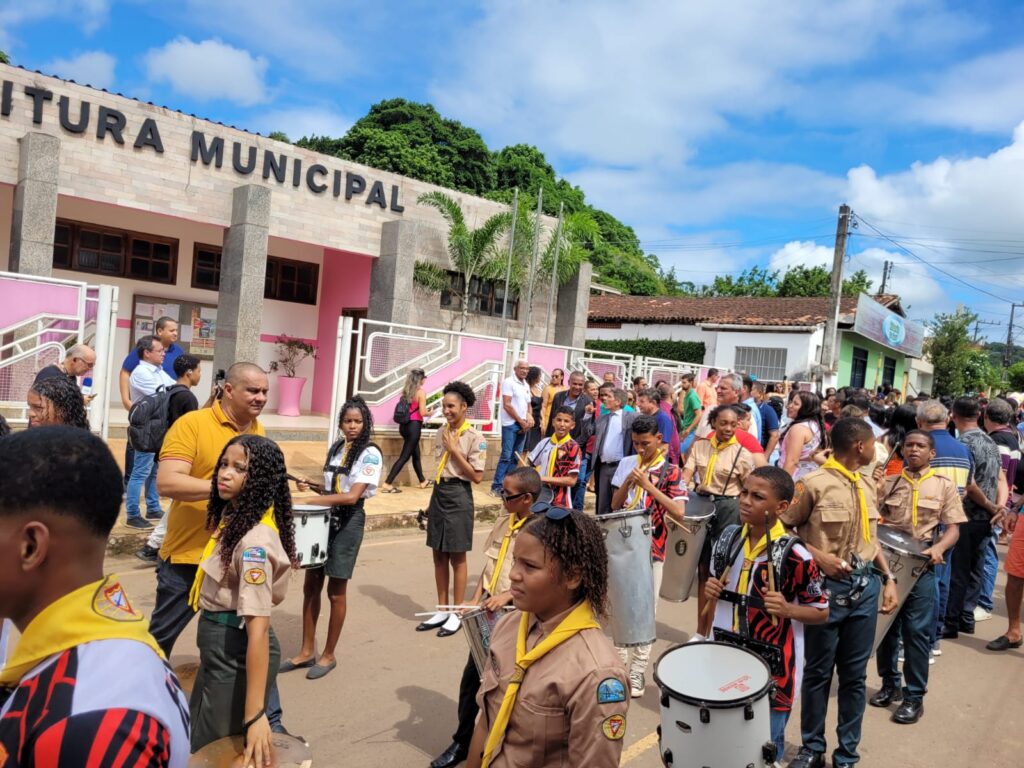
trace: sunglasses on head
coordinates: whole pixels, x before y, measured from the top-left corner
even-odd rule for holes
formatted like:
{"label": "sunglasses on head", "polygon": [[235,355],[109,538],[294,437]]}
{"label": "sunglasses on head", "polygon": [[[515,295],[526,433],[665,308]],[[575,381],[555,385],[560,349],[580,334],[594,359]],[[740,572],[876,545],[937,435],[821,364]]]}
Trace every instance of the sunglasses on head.
{"label": "sunglasses on head", "polygon": [[567,508],[554,506],[548,502],[536,502],[531,509],[532,514],[544,514],[548,519],[556,521],[563,520],[571,514],[572,510]]}

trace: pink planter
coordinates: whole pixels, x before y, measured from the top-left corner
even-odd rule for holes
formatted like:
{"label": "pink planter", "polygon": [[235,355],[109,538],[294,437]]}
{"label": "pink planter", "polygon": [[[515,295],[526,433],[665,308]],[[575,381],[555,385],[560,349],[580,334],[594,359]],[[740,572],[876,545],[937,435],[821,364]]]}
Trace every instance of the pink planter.
{"label": "pink planter", "polygon": [[277,414],[283,416],[299,416],[302,391],[306,382],[306,377],[293,377],[279,376],[277,380],[278,384],[278,399]]}

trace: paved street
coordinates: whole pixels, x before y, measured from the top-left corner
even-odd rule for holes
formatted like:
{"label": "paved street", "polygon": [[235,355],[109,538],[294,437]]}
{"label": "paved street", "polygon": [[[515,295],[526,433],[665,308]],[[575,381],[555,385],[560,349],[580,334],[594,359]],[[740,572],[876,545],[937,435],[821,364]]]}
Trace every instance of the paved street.
{"label": "paved street", "polygon": [[[320,682],[306,681],[301,670],[279,677],[287,728],[306,737],[313,747],[315,766],[424,766],[448,744],[454,726],[458,682],[468,649],[462,634],[441,640],[431,633],[414,633],[414,613],[431,608],[434,591],[429,553],[420,532],[378,532],[366,538],[349,595],[349,615],[339,648],[339,667]],[[1024,654],[1018,651],[1003,655],[987,653],[983,645],[1005,628],[1001,574],[996,597],[998,616],[978,625],[979,635],[944,644],[944,653],[934,667],[923,720],[916,727],[890,724],[886,712],[868,707],[861,766],[986,766],[990,768],[1018,768],[1024,749],[1024,733],[1018,723],[1024,685]],[[622,766],[650,768],[661,765],[653,733],[659,717],[657,691],[650,681],[645,696],[631,704]],[[679,605],[662,602],[659,607],[659,640],[652,659],[672,644],[684,642],[695,624],[695,601]],[[294,577],[286,603],[277,609],[273,622],[285,655],[297,651],[300,636],[301,576]],[[141,567],[134,558],[119,557],[110,559],[107,569],[119,572],[136,601],[147,614],[152,607],[155,582],[154,570]],[[194,621],[178,643],[172,661],[176,665],[197,661]],[[800,736],[796,712],[787,733],[789,756]],[[487,530],[478,523],[475,541],[479,547]],[[878,681],[871,668],[869,691],[877,689]],[[326,630],[326,616],[321,618],[322,632]],[[477,562],[471,553],[471,571]]]}

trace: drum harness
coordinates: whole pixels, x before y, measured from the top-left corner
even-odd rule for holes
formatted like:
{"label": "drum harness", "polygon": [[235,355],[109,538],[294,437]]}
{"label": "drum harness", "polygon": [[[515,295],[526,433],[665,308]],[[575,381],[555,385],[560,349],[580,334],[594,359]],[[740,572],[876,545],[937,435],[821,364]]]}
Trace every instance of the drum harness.
{"label": "drum harness", "polygon": [[[341,438],[335,441],[329,449],[323,471],[330,478],[324,492],[334,493],[338,492],[340,477],[348,475],[347,471],[343,472],[342,467],[344,460],[337,465],[331,463],[337,453],[345,443],[345,439]],[[343,516],[364,508],[364,499],[360,498],[355,504],[344,506],[337,505],[331,507],[330,522],[330,528],[331,534],[335,534],[341,528],[344,521]],[[363,451],[375,447],[383,457],[383,452],[374,442],[368,442]]]}

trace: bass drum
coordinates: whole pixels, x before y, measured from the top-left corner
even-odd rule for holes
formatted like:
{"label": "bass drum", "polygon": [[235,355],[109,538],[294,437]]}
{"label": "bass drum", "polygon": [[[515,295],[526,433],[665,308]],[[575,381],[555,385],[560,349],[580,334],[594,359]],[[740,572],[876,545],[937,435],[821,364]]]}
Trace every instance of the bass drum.
{"label": "bass drum", "polygon": [[696,579],[701,552],[715,513],[714,503],[710,497],[692,493],[685,504],[685,516],[682,526],[676,523],[666,516],[667,536],[663,577],[659,594],[661,598],[675,602],[684,602],[689,599]]}
{"label": "bass drum", "polygon": [[[892,526],[879,523],[877,530],[880,545],[888,560],[891,573],[895,576],[898,599],[897,609],[888,615],[879,613],[872,653],[876,651],[921,575],[928,567],[931,560],[920,553],[929,545]],[[879,607],[883,596],[879,596]]]}
{"label": "bass drum", "polygon": [[331,508],[326,506],[295,504],[292,508],[292,516],[294,525],[296,553],[299,566],[303,568],[321,567],[326,562],[330,527],[330,518]]}
{"label": "bass drum", "polygon": [[653,643],[656,637],[655,608],[651,554],[652,537],[649,511],[635,510],[596,516],[596,521],[603,531],[608,557],[608,592],[610,611],[610,623],[614,645],[621,647],[637,646]]}

